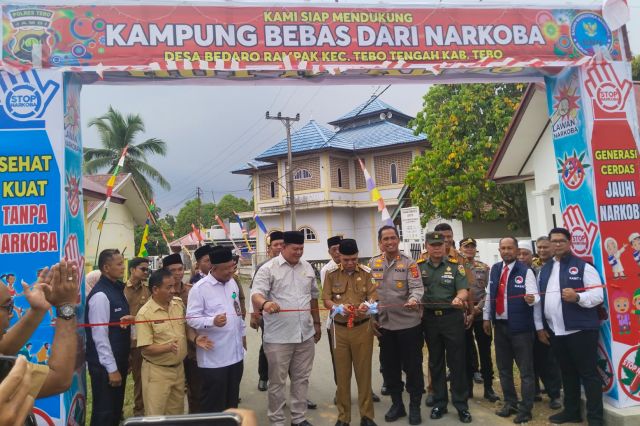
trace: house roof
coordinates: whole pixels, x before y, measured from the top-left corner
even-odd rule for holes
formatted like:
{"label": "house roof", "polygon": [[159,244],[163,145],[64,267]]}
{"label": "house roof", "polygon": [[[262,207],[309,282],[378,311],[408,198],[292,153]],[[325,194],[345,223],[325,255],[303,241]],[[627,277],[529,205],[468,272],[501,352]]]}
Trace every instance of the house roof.
{"label": "house roof", "polygon": [[382,120],[380,121],[339,131],[337,136],[348,149],[357,151],[371,149],[382,148],[386,148],[391,146],[419,142],[426,142],[427,138],[425,134],[414,135],[413,130],[398,125],[389,121]]}
{"label": "house roof", "polygon": [[[311,120],[300,129],[291,134],[291,139],[292,153],[303,153],[315,151],[325,148],[348,149],[352,148],[335,135],[336,133],[318,124],[315,120]],[[286,137],[276,144],[255,158],[261,161],[285,155],[288,153],[288,143]]]}
{"label": "house roof", "polygon": [[[125,201],[120,204],[124,204],[130,211],[136,224],[143,225],[149,216],[148,204],[138,186],[130,173],[121,173],[116,176],[116,180],[113,188],[112,201],[114,200],[113,194],[117,194]],[[95,175],[85,175],[83,180],[88,180],[103,187],[106,195],[106,184],[111,176],[110,174],[97,174]],[[104,204],[105,200],[90,200],[87,204],[87,219],[100,210]],[[151,219],[154,223],[156,219]]]}
{"label": "house roof", "polygon": [[239,165],[230,172],[236,174],[242,174],[251,175],[256,169],[261,170],[272,168],[276,168],[276,164],[270,162],[266,162],[255,160],[247,162],[243,165]]}
{"label": "house roof", "polygon": [[[97,207],[106,199],[107,193],[106,185],[99,183],[102,179],[98,179],[99,175],[84,175],[82,183],[83,195],[87,204],[87,211],[92,212]],[[116,203],[123,205],[127,198],[116,191],[113,191],[111,200]]]}
{"label": "house roof", "polygon": [[[514,115],[503,139],[494,156],[487,173],[487,177],[499,183],[505,183],[529,180],[533,179],[533,175],[529,169],[533,166],[528,163],[544,135],[550,123],[547,106],[546,90],[544,84],[530,83],[525,92],[519,106]],[[640,119],[640,82],[634,82],[634,88],[638,115]]]}
{"label": "house roof", "polygon": [[394,114],[399,115],[407,120],[413,119],[412,117],[405,114],[376,97],[373,101],[371,99],[359,105],[347,113],[335,120],[328,123],[336,126],[352,120],[352,119],[365,117],[373,115],[378,115],[382,112],[391,112]]}

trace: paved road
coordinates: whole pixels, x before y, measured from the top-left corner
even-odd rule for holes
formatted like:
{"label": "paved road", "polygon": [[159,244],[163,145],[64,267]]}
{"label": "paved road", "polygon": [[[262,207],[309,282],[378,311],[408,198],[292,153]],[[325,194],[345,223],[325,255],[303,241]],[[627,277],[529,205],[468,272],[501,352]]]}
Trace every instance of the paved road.
{"label": "paved road", "polygon": [[[323,330],[322,340],[316,345],[316,353],[310,383],[309,398],[318,404],[318,409],[308,411],[308,420],[315,426],[333,426],[337,419],[337,410],[333,402],[335,388],[326,334]],[[260,345],[260,334],[248,327],[247,332],[248,349],[241,389],[241,407],[253,409],[257,412],[261,425],[267,425],[267,393],[258,391],[257,386],[258,381],[257,366],[258,352]],[[470,410],[474,419],[473,424],[480,425],[513,425],[512,421],[501,418],[492,413],[495,409],[492,403],[479,399],[470,400]],[[393,423],[384,422],[384,414],[389,408],[391,403],[389,397],[382,397],[382,401],[375,404],[375,420],[378,425],[403,425],[408,424],[407,418],[403,418]],[[455,409],[450,405],[449,412],[443,419],[436,421],[428,419],[429,409],[422,405],[423,424],[438,424],[438,426],[455,425],[460,425]],[[352,425],[359,425],[360,418],[357,406],[357,399],[355,379],[352,379]],[[374,362],[373,385],[374,390],[378,393],[381,385],[381,376],[378,372],[378,350],[376,342],[374,353]],[[481,396],[481,385],[476,385],[476,393]],[[405,394],[405,404],[408,409],[408,395]],[[545,422],[536,422],[541,425]]]}

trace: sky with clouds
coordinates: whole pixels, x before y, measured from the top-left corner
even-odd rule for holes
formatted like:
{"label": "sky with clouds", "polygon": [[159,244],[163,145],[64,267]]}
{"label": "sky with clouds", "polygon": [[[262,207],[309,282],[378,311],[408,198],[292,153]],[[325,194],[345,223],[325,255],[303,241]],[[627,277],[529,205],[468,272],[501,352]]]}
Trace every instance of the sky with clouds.
{"label": "sky with clouds", "polygon": [[[250,199],[251,194],[247,189],[250,178],[240,175],[232,175],[230,171],[241,166],[286,136],[281,122],[264,119],[266,111],[288,115],[300,113],[301,119],[294,127],[294,131],[312,119],[329,128],[326,123],[349,111],[386,88],[372,80],[373,84],[342,86],[312,84],[301,86],[255,86],[251,85],[231,86],[213,85],[209,86],[127,85],[90,85],[82,87],[81,114],[83,125],[83,142],[86,147],[99,146],[96,130],[87,126],[90,120],[105,113],[110,105],[122,112],[140,114],[146,124],[146,131],[137,142],[153,136],[167,141],[168,153],[166,157],[153,156],[151,162],[173,186],[169,192],[156,188],[156,201],[164,213],[176,214],[184,202],[195,197],[197,186],[203,190],[205,202],[218,200],[226,193]],[[380,98],[406,114],[413,116],[422,108],[422,99],[429,86],[423,83],[390,86]],[[632,21],[628,26],[632,52],[640,53],[640,2],[632,1]],[[523,2],[499,0],[492,3],[511,4],[557,4],[557,0],[536,0]],[[449,0],[453,4],[462,2]]]}

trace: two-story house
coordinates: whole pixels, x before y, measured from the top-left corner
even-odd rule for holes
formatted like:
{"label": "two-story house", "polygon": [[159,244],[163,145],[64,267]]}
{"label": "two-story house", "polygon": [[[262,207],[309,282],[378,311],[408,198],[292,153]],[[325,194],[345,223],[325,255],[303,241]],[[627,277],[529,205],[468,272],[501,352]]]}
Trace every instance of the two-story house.
{"label": "two-story house", "polygon": [[[327,259],[326,238],[336,235],[357,239],[361,257],[368,257],[378,253],[377,230],[382,225],[376,202],[372,202],[358,159],[362,160],[375,182],[390,212],[397,205],[407,172],[412,162],[428,145],[425,134],[416,135],[406,126],[412,118],[377,98],[362,104],[328,124],[334,126],[334,131],[312,120],[291,135],[294,186],[297,229],[306,232],[305,259]],[[255,209],[269,230],[290,230],[290,213],[287,186],[287,142],[285,138],[233,173],[251,175],[253,182]],[[256,240],[258,252],[265,252],[264,236],[260,235]]]}

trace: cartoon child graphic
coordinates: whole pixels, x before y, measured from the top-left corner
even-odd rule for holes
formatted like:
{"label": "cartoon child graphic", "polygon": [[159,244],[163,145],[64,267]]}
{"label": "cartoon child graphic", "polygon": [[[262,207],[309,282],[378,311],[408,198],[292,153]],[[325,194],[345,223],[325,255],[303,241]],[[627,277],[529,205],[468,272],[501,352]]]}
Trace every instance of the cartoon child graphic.
{"label": "cartoon child graphic", "polygon": [[613,295],[613,306],[616,313],[617,320],[619,329],[619,334],[630,334],[631,332],[630,307],[629,298],[624,292],[620,291],[616,291]]}
{"label": "cartoon child graphic", "polygon": [[[633,250],[632,254],[634,259],[636,263],[640,266],[640,233],[636,232],[635,232],[629,235],[629,243],[630,243]],[[640,273],[637,274],[640,275]]]}
{"label": "cartoon child graphic", "polygon": [[50,343],[44,343],[42,347],[40,349],[36,354],[35,356],[37,360],[38,364],[46,364],[49,358]]}
{"label": "cartoon child graphic", "polygon": [[634,291],[632,301],[632,308],[631,313],[638,316],[639,323],[640,321],[640,288],[639,288]]}
{"label": "cartoon child graphic", "polygon": [[0,280],[1,278],[5,283],[8,289],[10,294],[12,297],[16,295],[16,291],[14,286],[15,284],[16,278],[14,274],[10,273],[8,274],[4,274],[0,276]]}
{"label": "cartoon child graphic", "polygon": [[626,277],[623,266],[620,260],[620,256],[624,251],[628,244],[623,244],[622,248],[618,249],[618,243],[614,238],[610,237],[605,240],[605,248],[608,255],[607,260],[611,267],[613,273],[614,279],[621,279]]}

